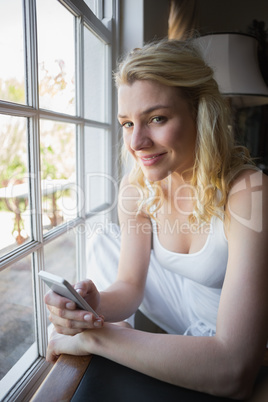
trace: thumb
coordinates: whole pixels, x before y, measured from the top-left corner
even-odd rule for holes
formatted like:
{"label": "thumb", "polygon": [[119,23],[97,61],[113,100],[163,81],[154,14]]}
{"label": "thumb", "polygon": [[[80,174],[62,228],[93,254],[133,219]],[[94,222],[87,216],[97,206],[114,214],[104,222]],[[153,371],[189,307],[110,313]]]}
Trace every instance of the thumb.
{"label": "thumb", "polygon": [[94,284],[91,280],[87,279],[88,280],[81,281],[76,284],[75,285],[74,287],[77,292],[83,297],[84,297],[88,294],[95,290],[96,290],[96,288]]}

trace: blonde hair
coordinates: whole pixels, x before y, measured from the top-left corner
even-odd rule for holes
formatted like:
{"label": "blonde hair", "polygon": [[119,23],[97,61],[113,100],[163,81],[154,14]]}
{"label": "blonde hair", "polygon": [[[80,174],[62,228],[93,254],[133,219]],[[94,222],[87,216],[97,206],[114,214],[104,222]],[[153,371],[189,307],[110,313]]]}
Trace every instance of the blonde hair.
{"label": "blonde hair", "polygon": [[198,8],[195,0],[171,0],[170,5],[170,9],[168,21],[168,39],[177,39],[184,40],[192,37],[196,31],[198,23]]}
{"label": "blonde hair", "polygon": [[[227,102],[220,93],[216,82],[213,77],[213,71],[204,61],[192,40],[183,41],[166,39],[159,42],[147,44],[141,49],[136,49],[127,55],[119,65],[118,70],[115,74],[115,80],[117,87],[123,84],[131,84],[137,80],[152,80],[167,86],[178,87],[188,101],[196,123],[197,133],[195,156],[195,161],[192,171],[191,185],[196,189],[195,197],[197,201],[194,207],[194,213],[190,217],[191,222],[209,221],[213,215],[222,217],[223,208],[226,204],[230,186],[235,177],[244,169],[256,169],[246,148],[240,146],[236,146],[229,126],[230,122],[230,110]],[[153,217],[152,206],[155,211],[160,208],[164,200],[164,181],[152,183],[155,197],[151,196],[142,171],[138,164],[135,162],[129,177],[129,182],[139,186],[143,189],[143,198],[140,202],[139,210],[144,209],[149,216]]]}

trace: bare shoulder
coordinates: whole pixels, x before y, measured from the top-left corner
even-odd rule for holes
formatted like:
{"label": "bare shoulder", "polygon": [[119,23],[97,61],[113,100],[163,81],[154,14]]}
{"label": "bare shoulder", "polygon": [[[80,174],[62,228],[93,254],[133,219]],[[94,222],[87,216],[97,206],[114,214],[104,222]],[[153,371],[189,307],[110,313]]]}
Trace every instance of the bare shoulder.
{"label": "bare shoulder", "polygon": [[143,219],[149,220],[148,218],[144,213],[139,211],[139,203],[143,197],[143,191],[142,187],[138,184],[134,184],[129,181],[129,176],[125,175],[122,179],[120,185],[118,201],[118,213],[120,218],[132,218],[135,216],[138,220]]}
{"label": "bare shoulder", "polygon": [[245,225],[252,230],[259,231],[263,228],[263,224],[267,222],[268,216],[266,207],[268,199],[268,177],[260,171],[254,170],[245,170],[235,179],[229,193],[227,207],[227,212],[232,221],[234,220]]}

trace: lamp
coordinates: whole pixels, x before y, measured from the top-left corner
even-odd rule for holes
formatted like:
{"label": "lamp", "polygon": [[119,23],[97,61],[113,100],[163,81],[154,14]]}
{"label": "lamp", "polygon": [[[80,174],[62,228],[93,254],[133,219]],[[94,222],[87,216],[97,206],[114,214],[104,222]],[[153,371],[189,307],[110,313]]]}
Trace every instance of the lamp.
{"label": "lamp", "polygon": [[259,68],[257,50],[258,42],[256,38],[247,34],[233,33],[218,33],[205,35],[195,39],[198,46],[202,53],[205,60],[214,71],[214,76],[219,86],[221,93],[226,96],[231,98],[233,106],[237,108],[257,106],[261,105],[268,104],[268,88],[264,81]]}

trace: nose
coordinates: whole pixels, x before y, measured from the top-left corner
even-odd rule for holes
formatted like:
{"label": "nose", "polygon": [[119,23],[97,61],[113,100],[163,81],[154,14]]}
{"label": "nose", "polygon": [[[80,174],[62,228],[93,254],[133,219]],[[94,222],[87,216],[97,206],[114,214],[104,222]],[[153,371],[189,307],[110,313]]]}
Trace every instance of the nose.
{"label": "nose", "polygon": [[134,130],[132,132],[131,139],[131,143],[130,145],[133,151],[137,151],[142,149],[151,147],[153,142],[149,135],[148,131],[145,127],[137,126],[138,125],[134,126]]}

